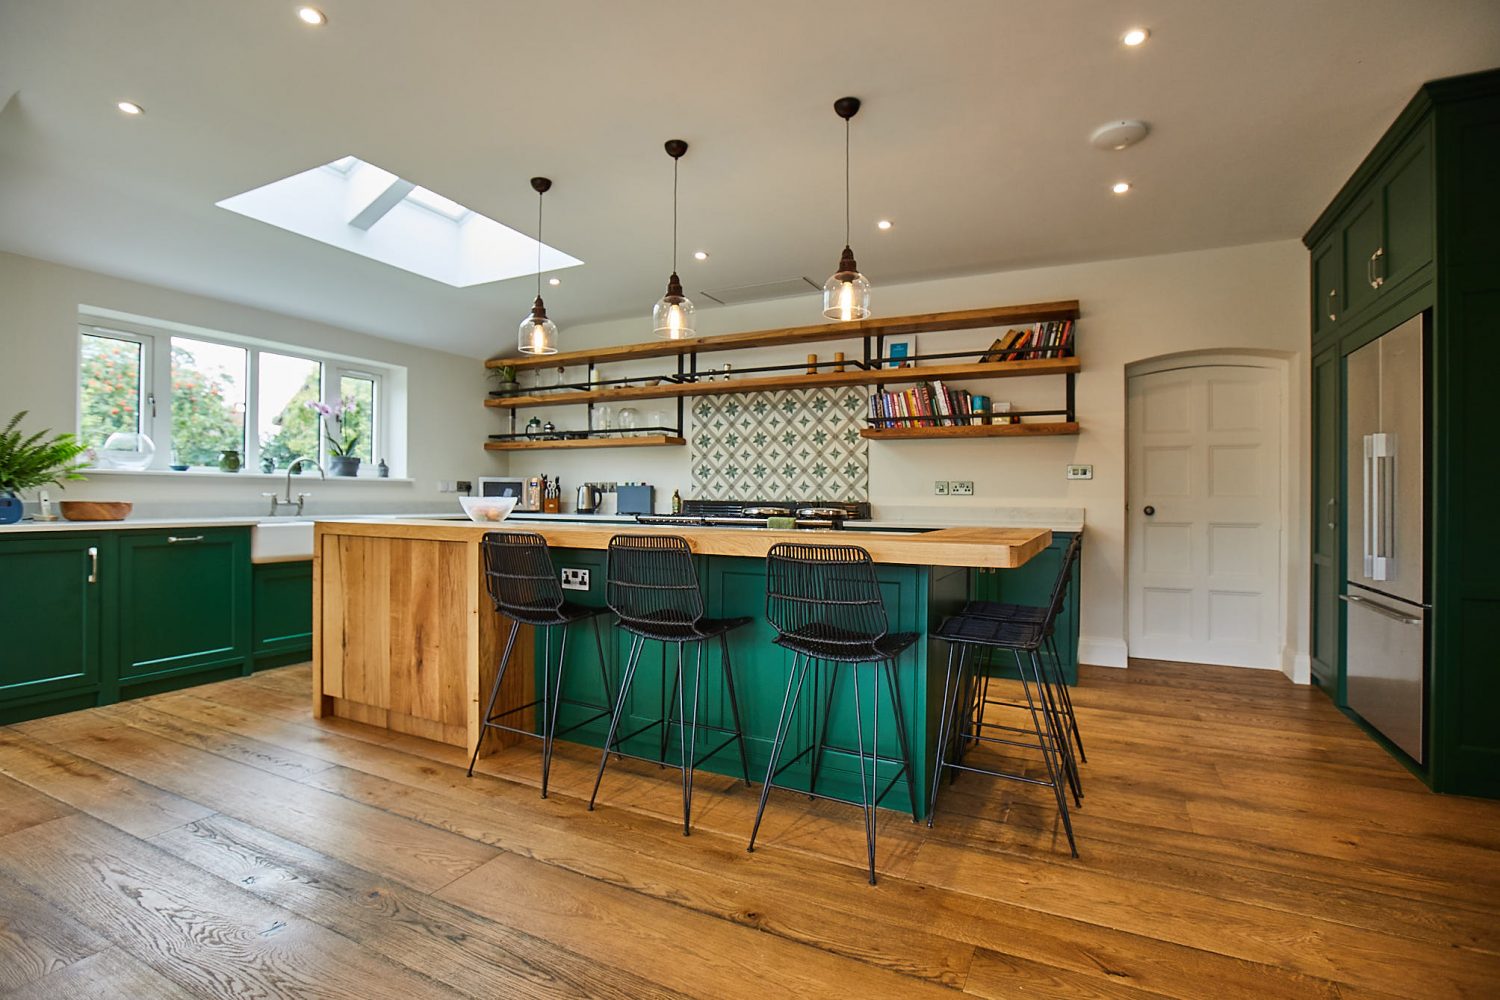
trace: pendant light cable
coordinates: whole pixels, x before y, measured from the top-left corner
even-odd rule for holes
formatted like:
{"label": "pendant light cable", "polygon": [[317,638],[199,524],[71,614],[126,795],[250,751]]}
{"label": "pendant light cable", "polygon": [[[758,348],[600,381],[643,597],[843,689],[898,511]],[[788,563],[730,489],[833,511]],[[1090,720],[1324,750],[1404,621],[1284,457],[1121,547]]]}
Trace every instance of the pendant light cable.
{"label": "pendant light cable", "polygon": [[539,191],[537,237],[537,261],[536,274],[537,296],[539,299],[541,295],[542,251],[542,217],[544,193]]}
{"label": "pendant light cable", "polygon": [[851,226],[850,221],[850,119],[845,117],[846,129],[846,152],[845,175],[846,197],[846,246],[850,241]]}
{"label": "pendant light cable", "polygon": [[672,255],[672,269],[675,274],[678,260],[678,172],[679,158],[673,157],[673,164],[674,177],[673,182],[673,232]]}

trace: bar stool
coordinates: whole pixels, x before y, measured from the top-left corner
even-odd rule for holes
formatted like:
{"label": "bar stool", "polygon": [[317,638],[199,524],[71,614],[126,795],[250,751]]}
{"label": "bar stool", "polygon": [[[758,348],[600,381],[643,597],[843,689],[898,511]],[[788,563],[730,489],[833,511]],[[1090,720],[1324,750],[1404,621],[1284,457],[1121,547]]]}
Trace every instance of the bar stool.
{"label": "bar stool", "polygon": [[[1082,792],[1078,761],[1087,762],[1055,637],[1055,618],[1045,631],[1044,644],[1048,655],[1040,658],[1043,682],[1040,693],[1054,714],[1062,720],[1069,738],[1063,748],[1068,780],[1076,802],[1081,802]],[[1066,602],[1066,593],[1074,567],[1081,556],[1082,533],[1074,535],[1066,549],[1047,604],[1040,606],[988,601],[968,601],[959,613],[1023,624],[1039,624],[1045,622],[1052,603],[1058,601],[1059,615]],[[1012,700],[990,698],[991,667],[995,650],[987,646],[983,651],[978,680],[970,693],[972,697],[967,737],[971,741],[973,733],[985,727],[1004,729],[1013,728],[983,721],[984,707],[989,706],[1023,708],[1028,707]],[[1077,756],[1072,752],[1076,744]]]}
{"label": "bar stool", "polygon": [[[683,537],[659,535],[617,535],[610,540],[606,591],[608,604],[618,617],[617,625],[633,636],[588,808],[593,811],[605,767],[611,753],[649,761],[653,758],[622,751],[619,745],[653,728],[662,727],[661,755],[653,761],[665,767],[671,725],[675,717],[680,744],[679,768],[682,772],[683,834],[690,835],[694,769],[729,746],[737,742],[745,784],[749,787],[748,762],[726,634],[751,622],[749,617],[714,619],[704,617],[704,605],[691,551]],[[663,642],[663,708],[662,717],[625,735],[617,735],[647,640]],[[718,638],[724,679],[733,722],[733,729],[698,721],[704,643]],[[696,649],[690,717],[685,703],[684,646],[691,644]],[[697,734],[701,729],[727,735],[727,739],[700,757],[696,753]],[[665,683],[666,644],[676,644],[676,671],[670,693]]]}
{"label": "bar stool", "polygon": [[[902,777],[906,778],[914,823],[919,815],[905,718],[896,676],[896,659],[919,638],[915,633],[891,633],[869,552],[856,546],[784,543],[773,546],[767,556],[767,618],[778,633],[775,643],[793,652],[793,660],[755,821],[747,849],[752,852],[770,792],[779,774],[811,754],[809,797],[847,801],[816,792],[820,761],[829,749],[858,756],[870,885],[875,883],[876,807]],[[852,686],[857,747],[831,747],[827,745],[828,719],[841,666],[855,666]],[[784,764],[779,764],[808,672],[814,671],[811,719],[815,741]],[[879,693],[882,673],[890,692],[901,756],[897,759],[878,755]],[[858,666],[873,665],[870,751],[865,751],[863,702]],[[900,765],[895,777],[880,791],[878,770],[881,763]],[[823,673],[826,664],[830,675],[824,683]],[[822,718],[818,718],[821,694]]]}
{"label": "bar stool", "polygon": [[[544,537],[528,532],[486,532],[481,543],[486,587],[496,611],[512,621],[468,771],[471,778],[485,734],[492,729],[543,739],[541,798],[546,798],[555,738],[610,714],[611,686],[597,620],[608,609],[583,606],[566,601]],[[597,710],[595,714],[559,732],[556,728],[570,624],[587,619],[592,620],[606,705],[570,701]],[[522,623],[541,630],[544,642],[542,691],[539,699],[495,714],[495,707]],[[540,733],[500,722],[502,718],[541,706]],[[563,629],[555,674],[552,665],[552,629]]]}
{"label": "bar stool", "polygon": [[[1066,759],[1069,742],[1059,710],[1045,698],[1042,661],[1039,653],[1059,611],[1064,588],[1056,588],[1042,621],[1026,622],[962,614],[945,619],[933,636],[949,642],[949,651],[928,816],[928,827],[932,826],[943,770],[983,774],[1052,788],[1073,857],[1078,857],[1064,785],[1069,779]],[[972,652],[1009,651],[1013,655],[1021,681],[1033,729],[985,725],[1036,738],[1034,743],[986,735],[978,726],[969,733],[959,733],[959,718],[971,705],[968,692],[972,690],[974,665]],[[1028,775],[982,768],[964,762],[968,743],[1029,747],[1041,750],[1048,777],[1045,781]]]}

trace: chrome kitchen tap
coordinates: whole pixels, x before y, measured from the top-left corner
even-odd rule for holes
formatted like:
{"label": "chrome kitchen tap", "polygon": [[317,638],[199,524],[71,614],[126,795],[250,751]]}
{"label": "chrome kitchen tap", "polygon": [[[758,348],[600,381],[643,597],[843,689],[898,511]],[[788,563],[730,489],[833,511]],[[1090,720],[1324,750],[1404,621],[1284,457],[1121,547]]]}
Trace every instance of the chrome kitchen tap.
{"label": "chrome kitchen tap", "polygon": [[279,496],[274,492],[264,492],[260,495],[271,500],[270,516],[276,516],[280,506],[284,505],[289,507],[295,505],[295,511],[292,516],[301,516],[305,500],[312,495],[306,492],[299,492],[294,502],[291,495],[291,476],[305,463],[311,463],[319,472],[321,478],[326,480],[326,473],[321,465],[314,459],[299,457],[289,463],[286,474],[285,496]]}

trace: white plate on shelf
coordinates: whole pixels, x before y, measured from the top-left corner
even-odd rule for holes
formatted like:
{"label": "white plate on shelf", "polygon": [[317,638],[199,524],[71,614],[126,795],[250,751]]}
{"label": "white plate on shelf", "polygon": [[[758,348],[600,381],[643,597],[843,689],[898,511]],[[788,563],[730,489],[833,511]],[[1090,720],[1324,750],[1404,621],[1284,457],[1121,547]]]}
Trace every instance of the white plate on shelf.
{"label": "white plate on shelf", "polygon": [[460,497],[460,501],[464,511],[473,522],[484,524],[493,523],[497,524],[505,520],[513,510],[517,502],[516,497]]}

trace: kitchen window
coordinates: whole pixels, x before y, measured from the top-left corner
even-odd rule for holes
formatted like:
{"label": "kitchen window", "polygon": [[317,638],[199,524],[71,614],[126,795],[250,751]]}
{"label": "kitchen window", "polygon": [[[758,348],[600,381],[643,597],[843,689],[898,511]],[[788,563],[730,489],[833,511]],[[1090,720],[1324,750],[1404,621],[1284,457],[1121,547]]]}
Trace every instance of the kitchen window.
{"label": "kitchen window", "polygon": [[[152,471],[186,465],[190,471],[218,471],[224,451],[237,451],[246,472],[283,472],[296,458],[313,458],[327,469],[331,455],[329,433],[355,439],[349,453],[362,458],[360,476],[373,476],[391,441],[386,393],[388,370],[331,356],[228,336],[186,335],[112,323],[80,324],[79,437],[96,449],[115,431],[146,432],[157,446]],[[342,427],[320,416],[314,404],[342,408]]]}

